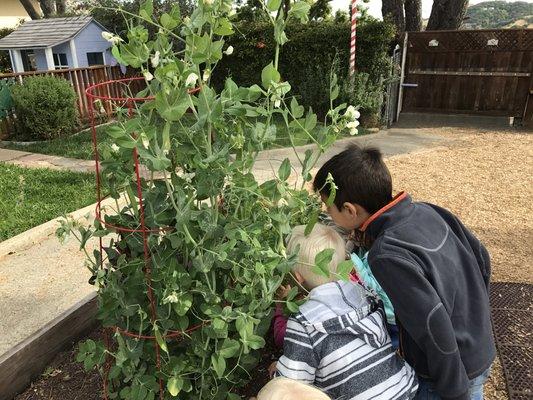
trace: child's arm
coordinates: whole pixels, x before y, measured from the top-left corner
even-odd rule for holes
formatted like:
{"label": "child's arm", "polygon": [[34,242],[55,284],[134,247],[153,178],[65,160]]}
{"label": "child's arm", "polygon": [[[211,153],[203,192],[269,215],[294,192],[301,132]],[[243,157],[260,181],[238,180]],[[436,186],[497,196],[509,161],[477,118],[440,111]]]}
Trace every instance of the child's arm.
{"label": "child's arm", "polygon": [[273,330],[274,342],[277,347],[282,348],[284,341],[288,318],[283,314],[283,307],[281,303],[277,303],[276,306],[274,315],[273,320]]}
{"label": "child's arm", "polygon": [[284,344],[284,353],[277,363],[277,375],[304,382],[311,384],[315,382],[315,372],[318,365],[318,361],[310,339],[304,327],[294,318],[289,318],[288,322]]}

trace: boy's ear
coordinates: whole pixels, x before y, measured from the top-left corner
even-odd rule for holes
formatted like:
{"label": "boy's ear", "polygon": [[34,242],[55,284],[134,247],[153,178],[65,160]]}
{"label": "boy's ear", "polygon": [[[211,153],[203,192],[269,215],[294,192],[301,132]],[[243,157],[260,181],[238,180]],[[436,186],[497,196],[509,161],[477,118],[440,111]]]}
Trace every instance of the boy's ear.
{"label": "boy's ear", "polygon": [[348,213],[350,217],[355,218],[359,213],[357,208],[356,205],[348,202],[345,202],[343,205],[343,211]]}

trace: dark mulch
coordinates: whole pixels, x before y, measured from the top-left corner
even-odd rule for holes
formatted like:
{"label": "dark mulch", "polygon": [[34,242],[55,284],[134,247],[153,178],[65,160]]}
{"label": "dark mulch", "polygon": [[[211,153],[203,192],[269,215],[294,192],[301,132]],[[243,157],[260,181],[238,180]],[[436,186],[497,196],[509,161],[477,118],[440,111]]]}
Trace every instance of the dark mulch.
{"label": "dark mulch", "polygon": [[[70,348],[58,354],[39,378],[31,384],[29,388],[12,400],[101,400],[102,386],[102,379],[96,370],[87,372],[81,363],[76,362],[76,357],[78,346],[78,342],[73,342]],[[259,390],[269,379],[267,370],[270,364],[280,356],[279,351],[274,345],[272,340],[268,340],[259,364],[252,374],[252,378],[249,385],[241,391],[241,395],[245,399],[256,395]],[[88,339],[101,340],[103,336],[103,329],[99,328],[80,341]]]}

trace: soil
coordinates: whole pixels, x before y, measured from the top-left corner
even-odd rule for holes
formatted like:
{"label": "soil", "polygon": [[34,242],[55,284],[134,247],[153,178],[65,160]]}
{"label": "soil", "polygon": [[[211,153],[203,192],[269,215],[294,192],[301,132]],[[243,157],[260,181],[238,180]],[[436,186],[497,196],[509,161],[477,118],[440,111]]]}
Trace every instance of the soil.
{"label": "soil", "polygon": [[[416,200],[433,202],[449,209],[460,217],[465,224],[473,230],[488,248],[492,258],[492,281],[504,281],[533,283],[532,245],[533,241],[533,215],[530,211],[533,197],[533,135],[452,128],[446,129],[428,129],[428,133],[449,137],[451,141],[444,146],[409,154],[390,157],[387,162],[393,176],[395,187],[409,192]],[[85,373],[81,365],[75,362],[76,348],[58,354],[43,375],[14,400],[95,400],[100,398],[101,380],[96,372]],[[256,394],[268,379],[267,368],[276,357],[271,343],[265,352],[259,366],[255,371],[250,386],[243,391],[245,398]],[[496,359],[491,377],[485,387],[485,397],[490,400],[508,400],[500,362]],[[98,337],[101,333],[95,330],[90,337]]]}
{"label": "soil", "polygon": [[[16,396],[13,400],[101,400],[102,387],[103,383],[100,375],[97,370],[86,371],[81,363],[76,362],[76,357],[78,350],[78,342],[72,342],[70,348],[58,354],[39,378],[34,381],[28,389]],[[253,372],[249,385],[241,390],[241,395],[244,400],[256,395],[258,391],[269,381],[268,368],[271,363],[280,357],[280,349],[276,348],[272,340],[267,340],[266,346],[262,353],[260,362]],[[103,328],[97,328],[86,337],[82,338],[80,342],[88,339],[103,340]],[[272,334],[267,336],[272,339]]]}

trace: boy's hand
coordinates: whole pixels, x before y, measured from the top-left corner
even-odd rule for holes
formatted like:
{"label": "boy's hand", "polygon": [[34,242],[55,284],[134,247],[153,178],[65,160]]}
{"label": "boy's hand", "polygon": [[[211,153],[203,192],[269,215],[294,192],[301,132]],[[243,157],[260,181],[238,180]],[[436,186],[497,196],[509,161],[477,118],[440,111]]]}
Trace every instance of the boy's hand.
{"label": "boy's hand", "polygon": [[275,373],[276,373],[277,369],[277,361],[273,361],[268,368],[269,376],[271,378],[273,378]]}
{"label": "boy's hand", "polygon": [[276,294],[279,299],[281,300],[285,299],[292,288],[290,284],[286,284],[288,285],[280,285],[280,286],[277,290]]}

